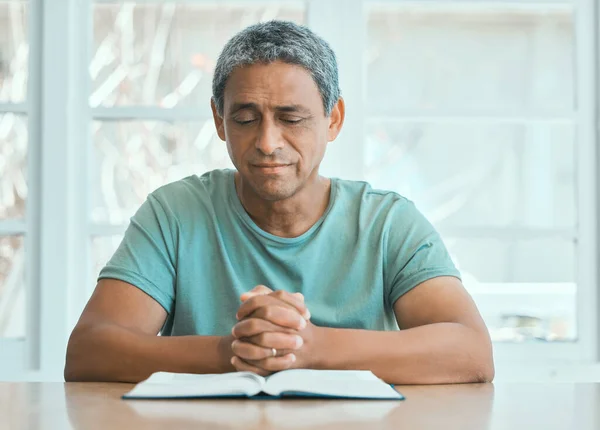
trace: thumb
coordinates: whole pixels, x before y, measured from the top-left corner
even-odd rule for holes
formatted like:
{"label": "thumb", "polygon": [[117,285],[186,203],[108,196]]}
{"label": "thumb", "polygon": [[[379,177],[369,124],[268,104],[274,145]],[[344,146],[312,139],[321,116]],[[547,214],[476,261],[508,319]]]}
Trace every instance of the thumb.
{"label": "thumb", "polygon": [[245,301],[255,296],[261,295],[265,295],[269,294],[273,292],[271,289],[263,285],[258,285],[251,290],[241,295],[241,301]]}

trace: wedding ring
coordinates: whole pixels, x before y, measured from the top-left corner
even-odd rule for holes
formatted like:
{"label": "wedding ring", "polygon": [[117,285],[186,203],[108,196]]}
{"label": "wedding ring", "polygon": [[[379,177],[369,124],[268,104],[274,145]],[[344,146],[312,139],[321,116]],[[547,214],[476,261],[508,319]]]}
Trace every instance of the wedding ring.
{"label": "wedding ring", "polygon": [[272,356],[275,357],[277,356],[277,350],[274,348],[272,348]]}

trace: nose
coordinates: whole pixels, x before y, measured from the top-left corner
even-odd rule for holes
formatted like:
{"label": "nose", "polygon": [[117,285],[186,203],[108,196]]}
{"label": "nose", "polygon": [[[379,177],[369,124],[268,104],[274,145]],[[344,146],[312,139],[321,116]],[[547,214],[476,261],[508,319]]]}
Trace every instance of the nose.
{"label": "nose", "polygon": [[272,121],[267,119],[261,122],[260,129],[256,140],[255,147],[265,155],[269,156],[275,153],[279,149],[283,148],[283,138],[279,129]]}

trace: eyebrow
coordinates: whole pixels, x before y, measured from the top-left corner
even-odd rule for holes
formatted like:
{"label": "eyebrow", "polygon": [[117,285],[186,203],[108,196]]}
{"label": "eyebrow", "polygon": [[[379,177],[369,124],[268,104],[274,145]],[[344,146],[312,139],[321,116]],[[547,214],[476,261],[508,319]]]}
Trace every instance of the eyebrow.
{"label": "eyebrow", "polygon": [[[285,112],[292,113],[297,112],[299,113],[310,114],[310,111],[306,108],[300,105],[285,105],[281,106],[276,106],[274,111],[281,112]],[[257,104],[253,103],[234,103],[231,110],[231,114],[237,113],[238,111],[248,109],[255,110],[259,110]]]}

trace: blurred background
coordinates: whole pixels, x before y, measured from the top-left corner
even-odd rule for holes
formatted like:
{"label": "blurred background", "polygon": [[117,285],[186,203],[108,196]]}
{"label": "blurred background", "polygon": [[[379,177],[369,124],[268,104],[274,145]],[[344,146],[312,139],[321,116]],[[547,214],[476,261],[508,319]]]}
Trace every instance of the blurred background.
{"label": "blurred background", "polygon": [[488,325],[500,369],[516,369],[523,364],[548,366],[549,377],[556,374],[554,365],[593,366],[598,360],[598,214],[597,109],[598,11],[594,0],[305,0],[190,0],[184,1],[0,0],[0,364],[0,377],[60,379],[66,339],[94,287],[97,274],[119,244],[130,217],[153,189],[189,175],[232,166],[224,144],[216,136],[209,106],[213,68],[223,44],[236,32],[255,22],[283,19],[305,24],[329,41],[338,56],[342,92],[348,106],[344,132],[330,146],[321,170],[324,175],[369,181],[374,187],[393,190],[411,199],[440,231]]}

